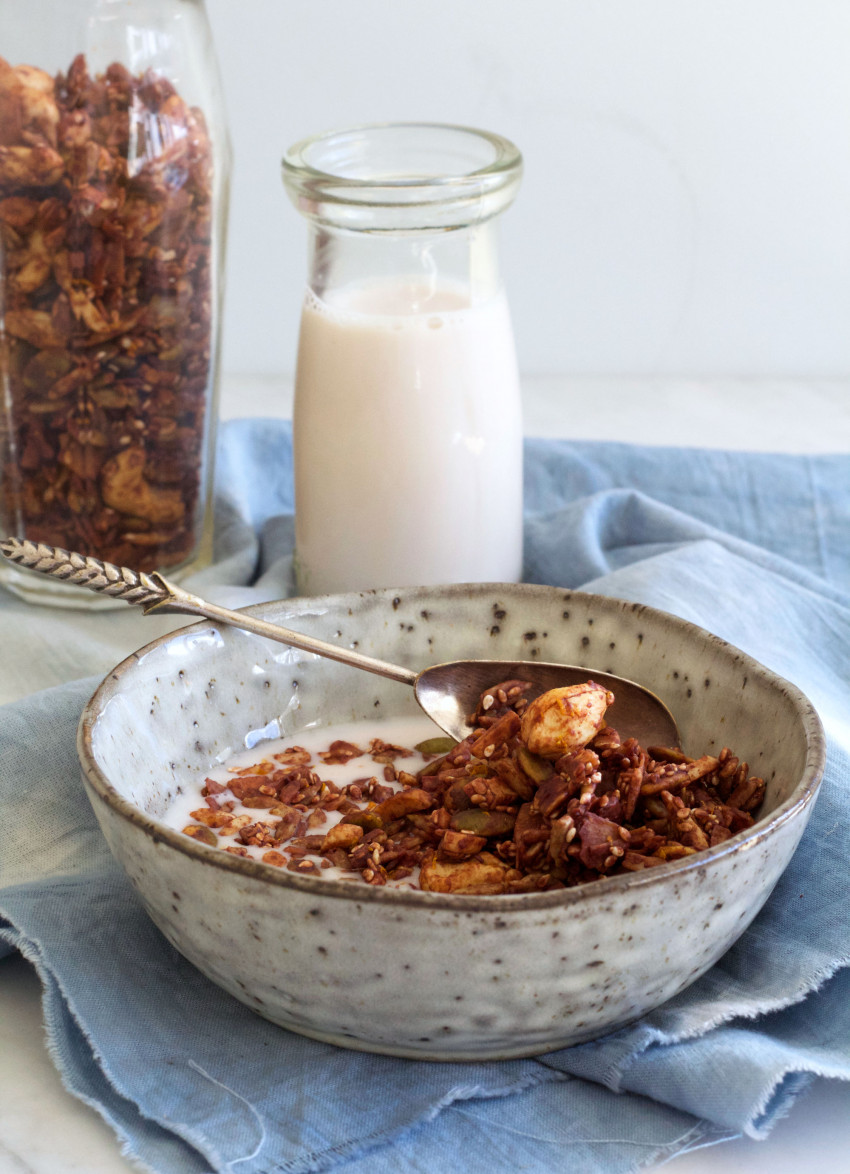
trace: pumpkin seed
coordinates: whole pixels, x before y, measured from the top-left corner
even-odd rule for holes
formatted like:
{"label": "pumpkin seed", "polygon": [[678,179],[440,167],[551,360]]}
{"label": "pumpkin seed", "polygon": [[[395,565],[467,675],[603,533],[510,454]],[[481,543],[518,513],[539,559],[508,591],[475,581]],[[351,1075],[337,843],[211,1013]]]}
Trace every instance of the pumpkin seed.
{"label": "pumpkin seed", "polygon": [[439,736],[427,739],[415,745],[414,749],[424,755],[444,755],[451,751],[457,744],[455,740],[445,736]]}

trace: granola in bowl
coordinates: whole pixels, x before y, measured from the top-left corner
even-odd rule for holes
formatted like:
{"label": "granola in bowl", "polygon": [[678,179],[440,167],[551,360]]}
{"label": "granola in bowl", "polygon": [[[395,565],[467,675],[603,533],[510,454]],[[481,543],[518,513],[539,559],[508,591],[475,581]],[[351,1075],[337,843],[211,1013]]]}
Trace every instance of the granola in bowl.
{"label": "granola in bowl", "polygon": [[383,724],[379,738],[376,723],[358,723],[339,729],[310,731],[297,742],[281,741],[262,747],[262,756],[244,752],[210,775],[169,812],[169,823],[203,844],[300,874],[437,892],[478,895],[550,891],[686,858],[752,826],[766,787],[728,748],[693,759],[674,747],[642,747],[603,721],[614,695],[593,682],[552,690],[527,703],[528,682],[510,679],[483,692],[472,721],[474,731],[462,742],[426,735],[429,724],[425,718]]}

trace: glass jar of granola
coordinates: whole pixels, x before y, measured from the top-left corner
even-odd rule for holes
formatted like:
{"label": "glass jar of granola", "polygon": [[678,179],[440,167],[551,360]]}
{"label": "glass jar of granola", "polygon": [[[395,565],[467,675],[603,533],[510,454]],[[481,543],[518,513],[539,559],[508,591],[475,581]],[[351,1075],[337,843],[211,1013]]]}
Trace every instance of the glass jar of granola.
{"label": "glass jar of granola", "polygon": [[[0,353],[0,533],[47,543],[141,570],[164,569],[178,578],[209,560],[211,544],[210,502],[229,161],[221,88],[203,0],[12,0],[0,0]],[[0,582],[25,598],[75,606],[76,589],[3,565]]]}
{"label": "glass jar of granola", "polygon": [[302,593],[420,584],[518,580],[522,562],[522,432],[518,375],[510,317],[497,262],[497,220],[515,197],[523,168],[518,150],[501,136],[451,125],[389,124],[330,133],[296,144],[284,158],[284,181],[294,203],[310,222],[311,262],[300,332],[293,422],[296,510],[296,569]]}

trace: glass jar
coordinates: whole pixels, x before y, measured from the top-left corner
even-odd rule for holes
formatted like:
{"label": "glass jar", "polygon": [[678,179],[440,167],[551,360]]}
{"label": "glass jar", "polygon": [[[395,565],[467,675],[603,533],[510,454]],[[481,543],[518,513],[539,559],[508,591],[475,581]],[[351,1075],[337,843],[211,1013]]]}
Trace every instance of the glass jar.
{"label": "glass jar", "polygon": [[[212,540],[210,508],[230,151],[217,66],[203,0],[0,0],[2,39],[0,66],[0,533],[72,549],[139,570],[163,569],[177,579],[210,560]],[[4,564],[0,582],[26,599],[91,607],[92,594]]]}
{"label": "glass jar", "polygon": [[522,428],[518,374],[510,317],[498,266],[496,217],[512,203],[521,179],[520,151],[499,135],[457,126],[389,123],[329,133],[300,142],[283,159],[284,184],[295,205],[309,222],[310,260],[298,351],[293,422],[295,477],[296,568],[299,590],[306,593],[450,582],[517,581],[522,566]]}

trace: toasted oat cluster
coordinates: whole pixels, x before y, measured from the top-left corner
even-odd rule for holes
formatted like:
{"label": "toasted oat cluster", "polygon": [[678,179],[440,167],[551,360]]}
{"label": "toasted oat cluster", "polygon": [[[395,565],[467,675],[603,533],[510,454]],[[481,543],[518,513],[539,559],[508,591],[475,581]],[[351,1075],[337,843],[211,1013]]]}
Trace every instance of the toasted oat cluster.
{"label": "toasted oat cluster", "polygon": [[149,72],[136,77],[117,62],[93,77],[79,55],[65,73],[54,77],[31,65],[13,66],[0,57],[0,283],[5,301],[0,371],[7,391],[0,436],[0,520],[5,530],[145,570],[182,562],[196,545],[212,338],[212,146],[201,111],[187,104],[167,79]]}
{"label": "toasted oat cluster", "polygon": [[[206,806],[194,812],[184,833],[214,846],[222,835],[235,839],[225,850],[241,856],[260,846],[264,862],[311,875],[334,874],[376,885],[399,884],[448,894],[510,894],[574,886],[605,876],[648,868],[698,852],[750,826],[766,787],[728,750],[694,759],[673,748],[641,747],[632,737],[623,741],[603,717],[614,696],[593,682],[550,691],[528,704],[525,698],[528,682],[511,680],[485,691],[471,720],[475,730],[461,743],[435,738],[416,747],[429,760],[414,774],[397,765],[415,751],[373,739],[367,751],[348,741],[335,740],[315,764],[309,751],[294,746],[258,767],[245,767],[226,785],[208,778],[204,790]],[[341,787],[321,778],[322,765],[348,762],[366,755],[382,766],[382,781],[374,774]],[[235,814],[238,802],[250,813]]]}

